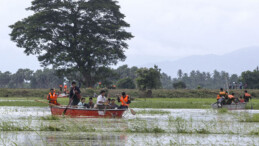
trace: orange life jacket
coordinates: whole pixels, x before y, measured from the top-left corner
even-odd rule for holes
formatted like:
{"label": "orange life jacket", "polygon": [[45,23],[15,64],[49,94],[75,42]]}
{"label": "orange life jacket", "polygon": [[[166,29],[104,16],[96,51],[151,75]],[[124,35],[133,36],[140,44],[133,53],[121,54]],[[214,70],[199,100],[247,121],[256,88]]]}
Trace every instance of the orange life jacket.
{"label": "orange life jacket", "polygon": [[250,98],[251,96],[249,93],[245,93],[245,98]]}
{"label": "orange life jacket", "polygon": [[226,92],[222,91],[224,92],[220,92],[219,95],[220,96],[226,96]]}
{"label": "orange life jacket", "polygon": [[221,98],[220,95],[217,95],[217,100],[219,100]]}
{"label": "orange life jacket", "polygon": [[54,92],[53,94],[53,96],[50,92],[47,98],[47,100],[52,101],[57,101],[57,96]]}
{"label": "orange life jacket", "polygon": [[232,95],[228,95],[229,100],[230,99],[234,98],[234,96]]}
{"label": "orange life jacket", "polygon": [[125,98],[122,97],[124,96],[121,96],[120,101],[122,106],[129,106],[129,104],[127,104],[128,100],[129,100],[129,96],[127,94]]}
{"label": "orange life jacket", "polygon": [[67,85],[65,85],[64,88],[67,89]]}

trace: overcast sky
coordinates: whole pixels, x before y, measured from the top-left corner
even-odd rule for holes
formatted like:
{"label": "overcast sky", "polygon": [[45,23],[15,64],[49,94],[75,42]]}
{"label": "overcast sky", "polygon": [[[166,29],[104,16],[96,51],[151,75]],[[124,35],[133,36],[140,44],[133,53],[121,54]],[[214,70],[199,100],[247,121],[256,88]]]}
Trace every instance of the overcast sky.
{"label": "overcast sky", "polygon": [[[245,47],[254,46],[259,46],[259,0],[118,0],[121,6],[121,10],[126,16],[126,21],[132,25],[129,29],[135,37],[129,43],[129,48],[126,52],[128,59],[124,62],[119,64],[128,64],[131,66],[135,65],[139,66],[145,64],[164,61],[172,61],[184,57],[194,55],[217,54],[225,54]],[[17,48],[14,42],[11,42],[9,34],[11,31],[8,26],[21,19],[26,17],[32,13],[25,10],[30,4],[31,0],[0,0],[0,17],[1,21],[0,26],[0,71],[9,71],[14,72],[19,68],[30,68],[34,70],[40,68],[40,66],[35,56],[26,56],[21,48]]]}

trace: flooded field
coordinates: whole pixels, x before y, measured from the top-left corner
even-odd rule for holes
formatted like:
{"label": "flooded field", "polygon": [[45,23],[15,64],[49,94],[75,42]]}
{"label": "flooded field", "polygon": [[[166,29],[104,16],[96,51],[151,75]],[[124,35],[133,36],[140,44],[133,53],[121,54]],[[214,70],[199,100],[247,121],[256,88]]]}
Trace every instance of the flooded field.
{"label": "flooded field", "polygon": [[200,110],[198,109],[136,109],[137,115],[133,116],[127,111],[122,119],[93,119],[52,117],[48,107],[0,107],[0,144],[3,145],[85,145],[137,145],[141,146],[146,145],[228,145],[259,145],[259,124],[255,121],[246,122],[245,118],[258,114],[259,110],[229,111]]}

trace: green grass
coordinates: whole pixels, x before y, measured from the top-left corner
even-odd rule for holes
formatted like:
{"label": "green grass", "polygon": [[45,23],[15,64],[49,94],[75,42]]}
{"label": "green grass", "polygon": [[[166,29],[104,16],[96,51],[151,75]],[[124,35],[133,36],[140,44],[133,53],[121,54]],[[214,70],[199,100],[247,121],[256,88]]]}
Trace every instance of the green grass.
{"label": "green grass", "polygon": [[217,113],[223,114],[228,112],[228,109],[226,108],[221,108],[217,110],[219,112]]}
{"label": "green grass", "polygon": [[40,117],[40,120],[60,120],[60,117],[55,116],[51,115],[51,116]]}
{"label": "green grass", "polygon": [[[186,98],[182,97],[184,98],[147,98],[146,100],[142,98],[138,98],[133,101],[130,105],[131,108],[159,108],[178,109],[209,109],[211,108],[211,104],[215,102],[217,100],[210,98]],[[15,106],[36,107],[44,107],[48,106],[47,104],[35,102],[34,100],[39,100],[47,102],[47,100],[45,99],[34,97],[25,98],[23,97],[9,97],[7,98],[0,98],[0,106]],[[259,109],[259,100],[257,99],[253,99],[252,101],[253,105],[253,109]],[[68,103],[68,98],[60,98],[59,97],[58,102],[63,105],[67,105]],[[248,103],[246,108],[251,110],[251,103]],[[94,102],[96,102],[96,98],[94,98]],[[19,100],[17,101],[11,101],[13,100]]]}
{"label": "green grass", "polygon": [[240,122],[259,122],[259,114],[257,113],[258,114],[246,115],[242,118],[241,118]]}
{"label": "green grass", "polygon": [[170,114],[170,112],[169,111],[157,110],[141,110],[136,112],[138,113],[136,114],[143,114],[156,115],[163,115]]}

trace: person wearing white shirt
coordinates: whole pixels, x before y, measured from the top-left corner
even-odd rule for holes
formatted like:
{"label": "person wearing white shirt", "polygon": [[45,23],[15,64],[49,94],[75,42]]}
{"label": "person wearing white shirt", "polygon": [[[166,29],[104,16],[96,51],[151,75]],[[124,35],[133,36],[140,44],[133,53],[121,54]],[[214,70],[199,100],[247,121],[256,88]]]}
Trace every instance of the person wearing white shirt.
{"label": "person wearing white shirt", "polygon": [[97,98],[97,104],[96,102],[98,109],[104,109],[105,108],[105,104],[107,101],[106,102],[105,92],[103,89],[100,93],[100,94]]}
{"label": "person wearing white shirt", "polygon": [[78,108],[85,108],[85,98],[81,98],[81,102],[78,103]]}

